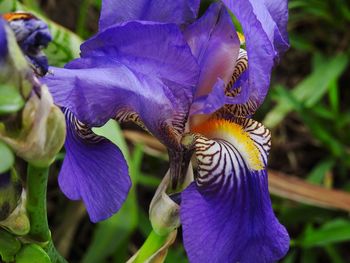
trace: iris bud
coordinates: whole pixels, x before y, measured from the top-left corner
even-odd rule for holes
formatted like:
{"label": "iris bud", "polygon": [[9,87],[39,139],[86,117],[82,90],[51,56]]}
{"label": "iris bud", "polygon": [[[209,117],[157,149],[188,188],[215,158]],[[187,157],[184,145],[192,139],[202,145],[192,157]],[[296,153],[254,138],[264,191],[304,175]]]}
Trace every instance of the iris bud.
{"label": "iris bud", "polygon": [[12,148],[16,155],[22,158],[33,165],[41,167],[49,166],[53,161],[56,155],[63,145],[65,138],[66,132],[64,115],[58,107],[54,105],[52,97],[46,86],[40,86],[41,92],[40,96],[34,92],[27,102],[22,113],[22,126],[19,133],[15,133],[4,129],[0,129],[0,139],[7,143]]}
{"label": "iris bud", "polygon": [[[181,198],[181,193],[167,193],[171,183],[169,170],[164,177],[157,190],[151,202],[149,211],[149,215],[152,226],[154,231],[159,235],[167,235],[180,226],[180,219],[179,214]],[[187,171],[185,175],[184,182],[179,189],[183,189],[189,185],[193,179],[193,172],[192,167],[190,164]]]}
{"label": "iris bud", "polygon": [[0,226],[4,227],[9,231],[16,235],[24,235],[28,233],[30,229],[30,225],[28,217],[25,208],[25,202],[26,196],[25,192],[22,188],[21,182],[14,169],[10,171],[2,174],[0,174]]}
{"label": "iris bud", "polygon": [[149,211],[149,215],[152,226],[154,231],[159,235],[166,235],[174,230],[179,227],[180,223],[179,212],[180,206],[174,201],[170,197],[166,192],[167,188],[170,183],[170,176],[169,171],[164,177],[157,190],[151,202]]}
{"label": "iris bud", "polygon": [[0,174],[0,221],[4,220],[13,212],[20,202],[21,195],[22,191],[22,185],[14,169],[12,169],[4,173]]}

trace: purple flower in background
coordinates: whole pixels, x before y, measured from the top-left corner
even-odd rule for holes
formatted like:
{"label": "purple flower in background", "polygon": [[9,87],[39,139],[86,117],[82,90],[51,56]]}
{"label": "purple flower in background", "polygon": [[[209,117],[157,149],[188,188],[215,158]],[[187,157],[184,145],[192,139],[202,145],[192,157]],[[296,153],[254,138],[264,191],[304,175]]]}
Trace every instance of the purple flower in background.
{"label": "purple flower in background", "polygon": [[[266,167],[270,141],[270,132],[261,124],[249,118],[263,102],[269,87],[271,69],[281,53],[288,47],[286,29],[287,15],[287,1],[259,1],[247,0],[225,1],[211,5],[203,16],[193,22],[198,9],[199,1],[103,1],[99,33],[81,46],[81,57],[71,62],[63,69],[53,68],[55,74],[45,77],[57,104],[69,111],[67,123],[71,128],[66,141],[67,154],[59,179],[61,188],[71,199],[83,199],[92,220],[97,221],[107,217],[119,209],[127,194],[130,184],[124,159],[119,150],[105,139],[94,135],[89,127],[100,126],[112,118],[121,121],[134,121],[144,127],[168,147],[170,158],[170,172],[174,185],[183,181],[181,165],[183,160],[184,138],[193,138],[190,146],[197,158],[196,178],[181,194],[181,222],[183,226],[184,245],[191,262],[205,262],[210,258],[212,262],[273,262],[283,257],[289,249],[289,238],[285,229],[278,221],[273,212],[268,191]],[[231,10],[241,23],[246,41],[246,51],[240,48],[240,42],[229,15],[227,7]]]}
{"label": "purple flower in background", "polygon": [[7,20],[8,24],[14,33],[18,44],[25,55],[29,63],[37,75],[42,76],[46,74],[48,69],[48,62],[46,57],[42,50],[51,42],[52,38],[46,23],[29,13],[19,12],[13,13],[7,13],[3,15],[4,19]]}

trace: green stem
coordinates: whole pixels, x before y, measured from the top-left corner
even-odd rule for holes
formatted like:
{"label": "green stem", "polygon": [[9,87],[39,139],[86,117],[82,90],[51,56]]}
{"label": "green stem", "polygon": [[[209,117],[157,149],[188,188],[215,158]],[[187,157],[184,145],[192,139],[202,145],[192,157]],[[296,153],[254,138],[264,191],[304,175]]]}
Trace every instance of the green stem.
{"label": "green stem", "polygon": [[163,236],[156,234],[153,229],[152,231],[140,249],[138,254],[134,262],[135,263],[142,263],[146,261],[148,259],[163,246],[165,242],[168,237],[167,235]]}
{"label": "green stem", "polygon": [[48,168],[39,168],[29,165],[28,164],[27,185],[27,210],[29,217],[31,225],[29,236],[33,239],[39,242],[47,242],[51,240],[51,235],[48,224],[47,215],[46,202],[46,198],[48,175]]}
{"label": "green stem", "polygon": [[58,252],[54,246],[51,238],[51,234],[48,223],[47,216],[46,199],[48,176],[48,172],[49,168],[39,168],[28,164],[27,183],[27,204],[26,206],[28,215],[30,220],[31,228],[29,233],[29,237],[38,242],[42,244],[43,248],[48,254],[50,258],[52,263],[65,263],[67,262]]}

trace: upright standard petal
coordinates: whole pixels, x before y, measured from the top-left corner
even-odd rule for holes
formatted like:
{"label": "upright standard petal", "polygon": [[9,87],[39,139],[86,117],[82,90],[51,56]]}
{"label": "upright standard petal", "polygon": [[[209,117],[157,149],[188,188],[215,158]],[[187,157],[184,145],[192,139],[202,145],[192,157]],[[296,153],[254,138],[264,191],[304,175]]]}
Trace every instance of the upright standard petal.
{"label": "upright standard petal", "polygon": [[265,168],[268,151],[270,147],[270,132],[260,124],[250,119],[220,120],[213,119],[194,130],[213,139],[208,139],[200,135],[196,142],[196,153],[198,164],[198,171],[196,181],[189,186],[182,194],[181,210],[180,212],[183,229],[184,245],[191,262],[206,262],[209,257],[213,263],[225,262],[242,263],[258,262],[265,263],[275,262],[280,259],[287,253],[289,245],[289,236],[285,229],[277,220],[272,209],[268,189],[267,174]]}
{"label": "upright standard petal", "polygon": [[200,0],[179,0],[175,1],[171,0],[117,0],[119,1],[111,0],[103,0],[99,26],[100,32],[113,24],[127,22],[133,20],[139,20],[159,22],[182,24],[191,22],[196,18],[199,8]]}
{"label": "upright standard petal", "polygon": [[198,79],[198,66],[179,30],[176,25],[133,22],[107,29],[82,45],[82,58],[69,63],[65,69],[52,69],[53,74],[45,78],[57,104],[70,109],[81,121],[91,126],[99,126],[122,112],[136,112],[149,130],[164,142],[168,137],[170,130],[166,128],[181,125],[179,133],[182,131],[192,99],[193,91]]}
{"label": "upright standard petal", "polygon": [[243,27],[243,31],[245,36],[249,62],[248,75],[248,80],[241,89],[249,89],[249,95],[246,99],[250,98],[255,101],[260,105],[263,101],[267,93],[270,83],[270,77],[272,68],[279,55],[279,52],[285,50],[288,46],[286,39],[285,32],[281,33],[279,29],[283,30],[287,21],[285,17],[286,13],[282,11],[277,12],[271,7],[275,7],[281,2],[281,8],[287,8],[283,0],[277,1],[273,4],[266,5],[265,2],[269,3],[273,1],[246,0],[223,0],[237,18]]}
{"label": "upright standard petal", "polygon": [[275,30],[275,44],[278,49],[279,52],[284,52],[289,47],[288,40],[287,24],[288,22],[288,0],[264,0],[265,5],[267,8],[271,16],[275,22],[277,26]]}
{"label": "upright standard petal", "polygon": [[193,54],[197,60],[201,70],[199,81],[196,91],[196,98],[207,95],[211,92],[215,84],[219,78],[223,80],[225,84],[228,84],[234,69],[238,55],[240,43],[235,29],[227,10],[225,6],[220,3],[215,3],[210,6],[205,14],[198,20],[184,30],[184,35],[190,47]]}
{"label": "upright standard petal", "polygon": [[98,222],[111,216],[119,210],[126,198],[131,185],[131,181],[128,174],[128,168],[125,160],[120,150],[108,140],[100,136],[95,135],[88,127],[78,121],[70,111],[66,110],[67,136],[65,144],[66,154],[59,177],[59,184],[61,189],[66,196],[73,200],[78,200],[82,199],[84,202],[92,222]]}

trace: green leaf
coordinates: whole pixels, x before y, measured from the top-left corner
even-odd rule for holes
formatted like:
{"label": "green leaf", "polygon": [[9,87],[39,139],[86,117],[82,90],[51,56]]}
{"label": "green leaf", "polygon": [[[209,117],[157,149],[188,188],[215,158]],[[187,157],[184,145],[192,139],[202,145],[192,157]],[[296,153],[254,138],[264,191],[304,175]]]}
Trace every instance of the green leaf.
{"label": "green leaf", "polygon": [[32,262],[39,263],[51,263],[51,261],[49,257],[45,251],[39,246],[35,244],[28,244],[30,245],[25,245],[16,256],[16,263],[34,263]]}
{"label": "green leaf", "polygon": [[335,161],[333,160],[324,160],[316,165],[309,174],[307,178],[307,182],[308,181],[315,184],[321,185],[322,183],[326,173],[332,169],[335,164]]}
{"label": "green leaf", "polygon": [[311,228],[312,227],[307,228],[301,240],[298,241],[298,244],[305,248],[309,248],[318,246],[322,246],[346,241],[350,241],[350,220],[338,219],[327,223],[317,229]]}
{"label": "green leaf", "polygon": [[[297,102],[303,105],[307,108],[313,107],[326,93],[331,83],[338,79],[345,69],[348,63],[348,59],[346,55],[342,54],[339,54],[331,59],[323,58],[324,57],[319,58],[312,73],[292,90],[291,93]],[[278,94],[277,99],[278,104],[268,113],[263,122],[267,127],[271,129],[278,125],[285,117],[288,113],[294,110],[294,105],[285,101],[282,94]]]}
{"label": "green leaf", "polygon": [[1,258],[0,257],[0,262],[2,262],[1,259],[5,262],[11,262],[14,260],[14,256],[17,254],[21,247],[21,243],[12,235],[6,231],[2,229],[0,229],[0,254]]}
{"label": "green leaf", "polygon": [[0,0],[0,13],[5,13],[10,12],[16,8],[16,1],[2,0]]}
{"label": "green leaf", "polygon": [[13,166],[14,162],[14,155],[10,149],[6,144],[1,141],[0,142],[0,173],[3,173],[7,171]]}
{"label": "green leaf", "polygon": [[118,123],[114,120],[109,120],[104,126],[97,128],[92,128],[93,132],[101,136],[104,136],[116,145],[117,145],[122,152],[126,159],[129,159],[129,154],[127,144],[124,138],[122,130],[120,128]]}
{"label": "green leaf", "polygon": [[18,91],[14,88],[6,85],[6,86],[1,84],[0,87],[0,115],[3,114],[8,114],[16,112],[21,109],[24,105],[24,101],[22,97]]}

